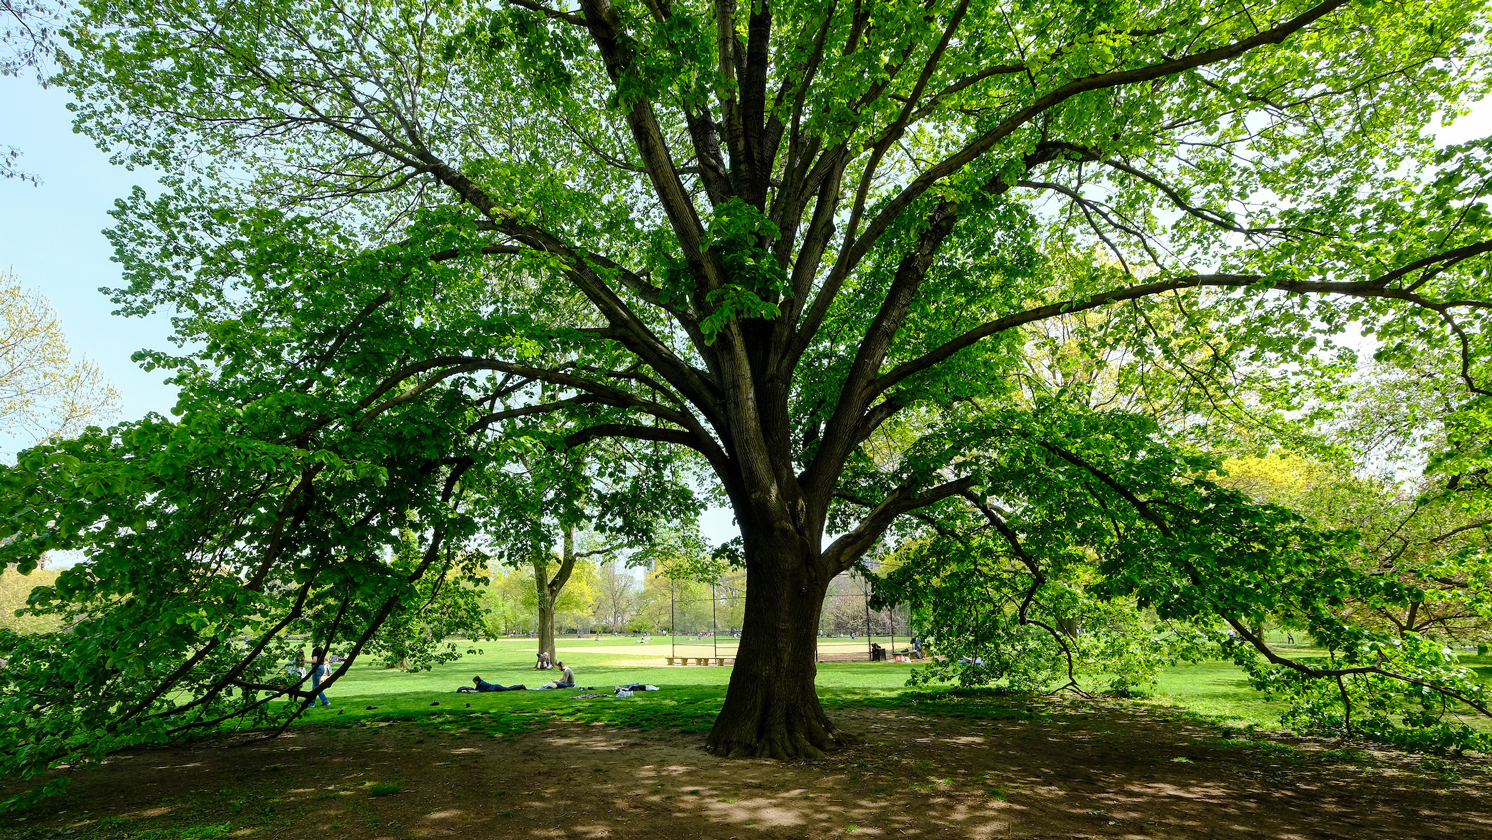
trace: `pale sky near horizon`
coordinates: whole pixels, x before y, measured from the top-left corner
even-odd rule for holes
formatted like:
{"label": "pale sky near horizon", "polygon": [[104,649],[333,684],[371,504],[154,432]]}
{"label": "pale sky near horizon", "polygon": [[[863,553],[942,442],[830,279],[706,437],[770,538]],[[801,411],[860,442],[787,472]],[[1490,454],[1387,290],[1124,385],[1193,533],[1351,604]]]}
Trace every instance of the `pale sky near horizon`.
{"label": "pale sky near horizon", "polygon": [[[0,77],[0,145],[21,149],[20,169],[41,177],[40,187],[14,180],[0,180],[0,270],[13,270],[24,285],[44,292],[59,315],[73,350],[94,360],[123,397],[120,419],[135,419],[150,411],[168,415],[175,393],[163,383],[165,372],[145,373],[129,357],[141,347],[168,347],[169,319],[161,314],[143,319],[112,316],[114,305],[97,289],[120,284],[120,272],[102,231],[113,224],[106,212],[137,183],[151,190],[159,173],[116,167],[88,138],[72,132],[67,93],[58,88],[42,89],[31,78]],[[1482,102],[1474,113],[1439,133],[1445,143],[1492,135],[1492,102]],[[734,533],[728,512],[712,512],[709,533]],[[18,447],[0,431],[0,450],[12,452]]]}

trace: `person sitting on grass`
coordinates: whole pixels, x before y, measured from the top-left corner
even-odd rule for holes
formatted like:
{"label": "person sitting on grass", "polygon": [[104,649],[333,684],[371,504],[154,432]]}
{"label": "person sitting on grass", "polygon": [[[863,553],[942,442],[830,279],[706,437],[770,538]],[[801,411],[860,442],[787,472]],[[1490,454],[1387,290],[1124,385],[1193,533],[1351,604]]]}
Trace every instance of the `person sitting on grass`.
{"label": "person sitting on grass", "polygon": [[565,688],[571,688],[575,687],[575,678],[572,670],[561,661],[556,661],[555,666],[563,671],[561,676],[554,681],[547,683],[542,687],[546,689]]}
{"label": "person sitting on grass", "polygon": [[535,670],[544,670],[552,668],[547,652],[539,651],[537,654],[537,659],[536,664],[534,667]]}
{"label": "person sitting on grass", "polygon": [[524,690],[525,686],[520,684],[512,686],[504,686],[486,682],[479,676],[473,676],[474,688],[470,686],[462,686],[457,689],[457,693],[488,692],[494,692],[520,690]]}

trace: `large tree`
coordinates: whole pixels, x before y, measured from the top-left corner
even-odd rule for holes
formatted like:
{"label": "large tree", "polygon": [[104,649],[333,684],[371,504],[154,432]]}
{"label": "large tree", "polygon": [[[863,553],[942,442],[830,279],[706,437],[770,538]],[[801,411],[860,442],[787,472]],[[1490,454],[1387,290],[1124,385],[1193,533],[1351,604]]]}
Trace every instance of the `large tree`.
{"label": "large tree", "polygon": [[[562,414],[575,430],[553,442],[560,449],[612,438],[693,450],[716,480],[742,531],[734,554],[748,571],[743,638],[725,703],[707,745],[721,755],[815,756],[839,740],[815,695],[813,649],[825,587],[904,520],[959,505],[998,533],[1021,536],[1001,515],[1035,480],[1058,481],[1043,538],[1105,549],[1112,591],[1180,613],[1221,615],[1247,631],[1248,614],[1286,597],[1328,597],[1304,584],[1310,565],[1340,545],[1193,481],[1211,462],[1167,447],[1155,423],[1056,404],[1025,405],[1006,384],[1024,352],[1024,327],[1071,312],[1113,307],[1140,325],[1161,301],[1225,327],[1220,339],[1252,365],[1288,365],[1352,321],[1401,353],[1459,353],[1463,385],[1480,395],[1486,379],[1487,147],[1438,151],[1423,128],[1486,90],[1486,11],[1472,2],[975,2],[605,2],[263,2],[86,0],[71,37],[80,126],[123,158],[177,172],[157,198],[138,193],[120,206],[115,237],[130,285],[117,296],[127,312],[174,306],[181,336],[205,348],[186,358],[149,357],[180,370],[188,422],[208,411],[232,429],[232,405],[275,403],[291,427],[275,444],[317,454],[341,434],[398,441],[398,468],[428,506],[453,498],[462,471],[490,455],[492,432],[512,418]],[[1244,526],[1261,573],[1233,575],[1225,553],[1199,554],[1213,528]],[[265,483],[288,504],[310,504],[326,469],[299,481]],[[1084,529],[1114,509],[1119,543]],[[893,457],[876,457],[865,444],[880,434],[898,438]],[[303,526],[268,516],[279,541]],[[1197,340],[1184,319],[1167,341]],[[1292,663],[1315,678],[1334,670]]]}

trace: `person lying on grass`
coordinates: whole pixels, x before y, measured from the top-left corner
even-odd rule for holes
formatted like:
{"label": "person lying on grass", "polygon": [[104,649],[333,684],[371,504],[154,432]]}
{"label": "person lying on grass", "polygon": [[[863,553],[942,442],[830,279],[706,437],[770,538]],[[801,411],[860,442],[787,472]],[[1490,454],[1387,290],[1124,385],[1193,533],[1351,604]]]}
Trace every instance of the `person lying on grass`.
{"label": "person lying on grass", "polygon": [[520,684],[511,686],[504,686],[486,682],[479,676],[473,676],[474,688],[470,686],[462,686],[457,689],[457,693],[488,692],[508,691],[517,690],[524,690],[525,686]]}

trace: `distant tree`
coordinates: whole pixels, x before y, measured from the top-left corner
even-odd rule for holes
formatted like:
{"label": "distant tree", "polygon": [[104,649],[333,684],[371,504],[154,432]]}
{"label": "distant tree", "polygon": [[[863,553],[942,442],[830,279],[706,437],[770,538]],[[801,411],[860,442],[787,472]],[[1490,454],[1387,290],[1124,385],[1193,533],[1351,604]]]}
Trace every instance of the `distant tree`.
{"label": "distant tree", "polygon": [[693,631],[707,625],[709,588],[707,583],[692,579],[683,574],[672,564],[665,562],[654,564],[645,571],[634,622],[637,629],[653,632],[674,632],[676,628]]}
{"label": "distant tree", "polygon": [[1422,635],[1447,644],[1476,646],[1492,642],[1492,511],[1482,487],[1483,475],[1424,474],[1423,462],[1433,452],[1454,459],[1462,448],[1477,448],[1482,434],[1458,433],[1445,425],[1462,400],[1454,372],[1429,366],[1402,368],[1378,365],[1359,379],[1343,423],[1335,433],[1340,459],[1330,462],[1280,450],[1265,456],[1239,456],[1223,462],[1219,482],[1260,500],[1288,507],[1329,528],[1351,528],[1362,540],[1358,563],[1365,574],[1396,581],[1413,592],[1413,597],[1399,603],[1350,599],[1338,609],[1356,623],[1400,635]]}
{"label": "distant tree", "polygon": [[579,621],[589,617],[596,599],[596,568],[592,552],[577,550],[575,525],[563,526],[560,551],[535,552],[530,555],[531,589],[529,601],[537,612],[538,649],[548,653],[551,661],[557,660],[556,631],[568,624],[577,628]]}
{"label": "distant tree", "polygon": [[671,622],[671,603],[670,581],[663,573],[661,567],[656,565],[644,569],[641,586],[638,594],[637,609],[629,628],[638,632],[648,632],[655,633],[668,630]]}
{"label": "distant tree", "polygon": [[19,575],[8,569],[0,574],[0,629],[21,633],[44,632],[54,631],[60,628],[62,622],[55,616],[36,616],[23,614],[34,587],[51,585],[55,580],[59,571],[40,567],[29,575]]}
{"label": "distant tree", "polygon": [[[504,469],[491,470],[471,480],[471,488],[483,498],[482,527],[495,558],[502,563],[531,569],[540,649],[556,659],[556,618],[562,610],[589,618],[601,597],[606,597],[604,576],[595,574],[595,564],[614,560],[623,550],[647,547],[664,524],[692,521],[698,508],[675,461],[666,453],[632,451],[602,442],[585,450],[546,448],[558,438],[555,428],[538,423],[529,437],[516,438],[521,453]],[[592,573],[584,597],[561,601],[580,563],[588,563]],[[631,607],[624,607],[627,597],[614,577],[609,608],[630,615]]]}
{"label": "distant tree", "polygon": [[639,629],[666,630],[673,634],[694,634],[710,628],[713,614],[712,585],[730,573],[732,568],[727,557],[715,553],[693,528],[661,527],[652,544],[630,556],[630,562],[645,569],[638,610]]}
{"label": "distant tree", "polygon": [[[1311,627],[1315,643],[1337,661],[1356,662],[1364,633],[1396,638],[1398,646],[1456,668],[1455,650],[1484,649],[1492,642],[1492,502],[1483,460],[1490,436],[1482,422],[1467,423],[1463,385],[1455,365],[1433,358],[1376,365],[1356,378],[1344,419],[1333,432],[1337,459],[1308,458],[1286,451],[1227,459],[1217,481],[1263,502],[1280,505],[1310,518],[1317,526],[1351,533],[1357,549],[1349,555],[1352,572],[1376,582],[1376,588],[1346,595],[1331,608],[1342,623],[1312,626],[1309,615],[1287,605],[1276,617],[1295,633]],[[1330,683],[1306,680],[1265,660],[1239,655],[1259,687],[1288,702],[1287,720],[1301,728],[1326,734],[1370,737],[1422,749],[1461,749],[1479,741],[1475,728],[1462,718],[1463,708],[1430,698],[1418,686],[1385,679],[1373,673],[1349,673]]]}
{"label": "distant tree", "polygon": [[635,576],[628,572],[623,561],[616,557],[610,557],[598,564],[594,590],[593,615],[598,624],[616,633],[629,629],[629,625],[637,613],[642,588]]}
{"label": "distant tree", "polygon": [[119,396],[92,361],[76,358],[69,349],[60,321],[44,295],[24,287],[13,273],[0,271],[0,427],[27,438],[40,439],[74,434],[88,424],[101,422],[116,412]]}
{"label": "distant tree", "polygon": [[482,607],[489,634],[495,636],[517,634],[526,635],[536,630],[536,605],[528,602],[535,601],[532,575],[528,569],[498,567],[488,571],[489,585],[479,590]]}

